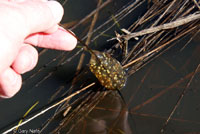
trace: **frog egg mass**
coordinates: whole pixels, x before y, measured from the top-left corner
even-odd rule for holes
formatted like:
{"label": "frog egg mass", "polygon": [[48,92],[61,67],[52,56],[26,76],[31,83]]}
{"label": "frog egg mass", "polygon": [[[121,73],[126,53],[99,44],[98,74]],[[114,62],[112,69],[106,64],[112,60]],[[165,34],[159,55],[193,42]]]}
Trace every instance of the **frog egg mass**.
{"label": "frog egg mass", "polygon": [[90,61],[90,70],[96,77],[99,81],[101,85],[110,90],[118,90],[125,86],[126,80],[127,79],[126,74],[122,66],[119,61],[118,61],[110,56],[109,54],[102,52],[96,51],[92,51],[95,53],[93,54],[92,55]]}

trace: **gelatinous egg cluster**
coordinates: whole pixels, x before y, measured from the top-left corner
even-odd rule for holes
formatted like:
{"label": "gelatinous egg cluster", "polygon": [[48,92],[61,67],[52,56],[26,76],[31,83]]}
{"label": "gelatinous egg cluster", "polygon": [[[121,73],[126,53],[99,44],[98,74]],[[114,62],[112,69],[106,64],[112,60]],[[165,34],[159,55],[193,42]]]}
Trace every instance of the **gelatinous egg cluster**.
{"label": "gelatinous egg cluster", "polygon": [[101,85],[108,89],[113,90],[118,90],[125,86],[126,80],[127,79],[126,74],[123,68],[120,63],[120,62],[113,58],[108,54],[103,52],[96,51],[92,51],[95,53],[93,54],[92,55],[90,61],[90,69],[91,71],[96,77],[99,81]]}

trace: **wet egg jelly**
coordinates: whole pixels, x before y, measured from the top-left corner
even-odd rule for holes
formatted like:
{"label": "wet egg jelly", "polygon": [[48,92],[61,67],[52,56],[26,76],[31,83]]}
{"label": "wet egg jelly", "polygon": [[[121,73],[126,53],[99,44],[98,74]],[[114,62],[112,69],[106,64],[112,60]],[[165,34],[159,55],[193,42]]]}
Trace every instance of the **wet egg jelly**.
{"label": "wet egg jelly", "polygon": [[90,64],[90,70],[96,77],[99,81],[101,85],[110,90],[119,90],[125,86],[127,77],[126,78],[126,74],[122,66],[119,61],[113,58],[107,53],[96,51],[92,51],[95,53],[91,55]]}

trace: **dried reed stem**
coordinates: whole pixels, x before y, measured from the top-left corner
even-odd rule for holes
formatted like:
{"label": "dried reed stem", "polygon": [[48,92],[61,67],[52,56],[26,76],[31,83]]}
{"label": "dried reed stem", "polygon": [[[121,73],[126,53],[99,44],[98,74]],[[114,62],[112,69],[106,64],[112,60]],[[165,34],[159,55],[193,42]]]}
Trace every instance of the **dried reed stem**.
{"label": "dried reed stem", "polygon": [[200,6],[198,2],[195,0],[193,0],[193,1],[200,11]]}
{"label": "dried reed stem", "polygon": [[80,90],[77,91],[69,96],[68,96],[60,101],[56,103],[55,104],[50,106],[47,108],[46,108],[37,114],[36,114],[33,116],[29,118],[20,124],[18,126],[18,124],[9,129],[2,133],[5,134],[6,134],[12,131],[18,127],[22,126],[27,123],[39,116],[45,113],[51,109],[66,101],[71,98],[77,95],[78,94],[79,94],[89,88],[93,86],[94,84],[95,86],[95,82],[92,83],[85,87]]}
{"label": "dried reed stem", "polygon": [[[198,11],[194,13],[194,14],[186,16],[186,17],[178,19],[177,20],[172,22],[166,23],[165,24],[154,27],[153,27],[139,31],[140,32],[136,32],[125,35],[121,35],[120,38],[122,38],[126,40],[130,40],[132,38],[136,38],[136,37],[148,34],[157,32],[163,30],[172,29],[183,25],[193,21],[196,20],[200,19],[200,12]],[[115,39],[117,38],[113,38],[110,40]]]}

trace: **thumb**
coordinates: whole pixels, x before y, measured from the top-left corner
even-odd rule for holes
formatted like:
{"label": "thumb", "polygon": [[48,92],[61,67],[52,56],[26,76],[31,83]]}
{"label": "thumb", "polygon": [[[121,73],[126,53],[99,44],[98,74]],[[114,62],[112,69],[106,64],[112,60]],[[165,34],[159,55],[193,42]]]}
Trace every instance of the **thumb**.
{"label": "thumb", "polygon": [[56,26],[61,20],[64,12],[62,7],[58,2],[54,1],[48,1],[44,2],[40,1],[28,1],[30,0],[23,2],[19,3],[21,12],[24,16],[27,24],[26,24],[29,30],[29,34],[33,33],[42,32],[49,30],[51,28]]}

